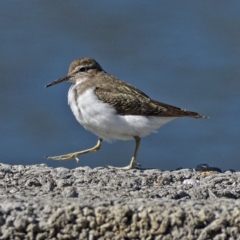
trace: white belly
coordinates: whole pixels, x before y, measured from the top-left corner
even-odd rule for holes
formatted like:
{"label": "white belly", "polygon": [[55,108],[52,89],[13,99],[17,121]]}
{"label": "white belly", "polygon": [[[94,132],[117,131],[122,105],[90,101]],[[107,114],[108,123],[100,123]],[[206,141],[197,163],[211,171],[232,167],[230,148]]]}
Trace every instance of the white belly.
{"label": "white belly", "polygon": [[78,98],[76,104],[75,97],[74,88],[70,87],[68,94],[68,102],[74,115],[79,123],[86,129],[93,133],[104,140],[108,140],[108,141],[116,139],[123,140],[128,140],[133,139],[134,136],[144,137],[148,135],[152,132],[156,132],[157,129],[163,125],[177,118],[175,117],[150,117],[135,115],[117,115],[116,110],[111,107],[110,104],[101,102],[94,93],[94,88],[90,89],[86,91],[80,96]]}

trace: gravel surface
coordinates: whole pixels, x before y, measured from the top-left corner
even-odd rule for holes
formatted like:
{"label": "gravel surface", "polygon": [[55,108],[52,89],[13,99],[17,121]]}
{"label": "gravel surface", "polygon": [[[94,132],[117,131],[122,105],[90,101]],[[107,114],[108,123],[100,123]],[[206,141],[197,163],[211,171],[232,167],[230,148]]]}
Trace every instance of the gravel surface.
{"label": "gravel surface", "polygon": [[49,168],[45,164],[28,166],[0,164],[0,239],[125,239],[219,239],[240,239],[240,172],[227,171],[223,173],[214,170],[207,172],[196,171],[192,169],[184,169],[173,171],[161,171],[156,169],[146,170],[132,170],[128,171],[116,170],[105,167],[92,169],[88,167],[79,167],[71,170],[64,168]]}

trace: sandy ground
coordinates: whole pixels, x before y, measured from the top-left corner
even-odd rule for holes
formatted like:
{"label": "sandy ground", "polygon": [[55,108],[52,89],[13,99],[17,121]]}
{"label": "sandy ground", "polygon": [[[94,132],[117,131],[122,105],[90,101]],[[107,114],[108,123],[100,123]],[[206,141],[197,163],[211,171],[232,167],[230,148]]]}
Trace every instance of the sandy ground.
{"label": "sandy ground", "polygon": [[106,167],[92,169],[88,167],[79,167],[72,170],[64,168],[49,168],[45,164],[28,166],[0,164],[0,239],[130,239],[199,239],[203,240],[210,239],[240,239],[240,172],[227,171],[223,173],[216,171],[204,172],[191,169],[184,169],[173,171],[161,171],[156,169],[146,170],[133,170],[127,171],[110,169]]}

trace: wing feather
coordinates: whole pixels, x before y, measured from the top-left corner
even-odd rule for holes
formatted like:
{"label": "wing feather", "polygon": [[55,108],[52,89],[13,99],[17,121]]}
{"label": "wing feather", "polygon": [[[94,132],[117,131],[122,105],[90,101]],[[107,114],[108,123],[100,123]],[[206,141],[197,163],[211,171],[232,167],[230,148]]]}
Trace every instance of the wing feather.
{"label": "wing feather", "polygon": [[97,86],[95,90],[95,93],[100,100],[104,102],[109,104],[116,109],[117,113],[121,115],[137,115],[150,116],[175,117],[188,116],[192,117],[201,118],[202,116],[195,112],[188,111],[177,107],[156,101],[151,99],[144,93],[138,89],[131,85],[118,79],[111,75],[105,75],[105,78],[102,78],[102,82],[98,81]]}

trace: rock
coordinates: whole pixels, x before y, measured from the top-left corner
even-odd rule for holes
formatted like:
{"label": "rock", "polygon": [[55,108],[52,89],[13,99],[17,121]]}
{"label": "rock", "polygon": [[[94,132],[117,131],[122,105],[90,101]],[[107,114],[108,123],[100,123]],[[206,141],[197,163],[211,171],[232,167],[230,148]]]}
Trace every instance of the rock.
{"label": "rock", "polygon": [[28,166],[15,166],[0,164],[0,239],[143,239],[238,239],[240,232],[240,173],[232,171],[220,172],[214,171],[210,174],[204,174],[200,171],[189,169],[181,169],[174,171],[161,171],[156,169],[123,171],[107,168],[98,168],[80,167],[71,170],[64,168],[49,168],[44,164]]}

